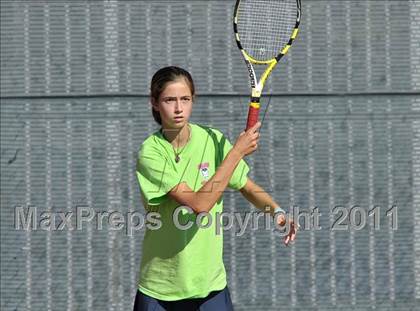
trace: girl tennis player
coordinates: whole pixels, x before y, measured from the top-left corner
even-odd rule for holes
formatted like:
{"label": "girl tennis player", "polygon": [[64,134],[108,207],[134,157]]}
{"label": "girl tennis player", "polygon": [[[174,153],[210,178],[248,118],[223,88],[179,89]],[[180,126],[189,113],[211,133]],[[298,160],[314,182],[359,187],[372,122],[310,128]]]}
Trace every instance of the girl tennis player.
{"label": "girl tennis player", "polygon": [[[222,213],[222,195],[226,187],[238,190],[256,207],[274,216],[279,207],[268,194],[247,177],[249,168],[243,158],[256,150],[259,137],[258,130],[260,123],[241,133],[233,146],[219,130],[189,122],[193,106],[195,91],[193,80],[188,72],[180,68],[172,66],[163,68],[156,72],[151,81],[151,100],[153,117],[161,128],[145,140],[141,146],[138,157],[137,174],[144,206],[149,215],[148,222],[143,242],[141,265],[138,287],[134,305],[134,311],[180,310],[185,311],[218,311],[233,310],[226,279],[226,273],[222,257],[223,239],[222,234],[216,234],[216,217]],[[283,241],[286,245],[295,239],[296,231],[293,221],[290,220],[289,232]],[[278,223],[284,225],[287,220],[282,212],[277,219]],[[200,217],[207,213],[207,217]]]}

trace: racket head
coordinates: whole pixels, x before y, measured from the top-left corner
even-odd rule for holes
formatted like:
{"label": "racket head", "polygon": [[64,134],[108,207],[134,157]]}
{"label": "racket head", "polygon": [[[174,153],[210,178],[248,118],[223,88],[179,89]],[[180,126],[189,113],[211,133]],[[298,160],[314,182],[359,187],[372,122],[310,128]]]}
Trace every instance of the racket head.
{"label": "racket head", "polygon": [[235,37],[238,47],[242,51],[245,58],[254,63],[261,64],[266,64],[275,60],[279,61],[288,51],[297,35],[301,14],[301,0],[237,0],[234,12],[234,27]]}

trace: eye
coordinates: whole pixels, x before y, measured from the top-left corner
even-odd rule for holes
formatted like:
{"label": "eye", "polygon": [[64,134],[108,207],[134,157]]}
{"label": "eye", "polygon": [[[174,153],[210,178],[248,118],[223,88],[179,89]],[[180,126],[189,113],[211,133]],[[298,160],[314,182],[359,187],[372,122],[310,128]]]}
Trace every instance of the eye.
{"label": "eye", "polygon": [[191,97],[185,96],[187,97],[182,97],[181,99],[184,103],[188,103],[191,102],[192,98],[191,100]]}
{"label": "eye", "polygon": [[168,98],[164,98],[164,102],[168,104],[172,104],[176,102],[176,98],[174,97],[166,97]]}

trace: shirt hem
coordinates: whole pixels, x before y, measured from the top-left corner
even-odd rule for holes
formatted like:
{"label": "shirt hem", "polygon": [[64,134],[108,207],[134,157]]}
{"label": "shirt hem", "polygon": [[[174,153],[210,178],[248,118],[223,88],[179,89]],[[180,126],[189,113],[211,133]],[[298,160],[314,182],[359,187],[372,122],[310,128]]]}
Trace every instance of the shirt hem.
{"label": "shirt hem", "polygon": [[210,292],[215,291],[222,290],[227,286],[227,282],[225,282],[221,283],[225,285],[221,286],[217,286],[209,291],[205,291],[196,293],[187,297],[171,296],[167,296],[159,294],[144,287],[139,284],[138,286],[138,290],[142,292],[144,294],[156,299],[166,301],[173,301],[185,299],[203,298],[207,297]]}

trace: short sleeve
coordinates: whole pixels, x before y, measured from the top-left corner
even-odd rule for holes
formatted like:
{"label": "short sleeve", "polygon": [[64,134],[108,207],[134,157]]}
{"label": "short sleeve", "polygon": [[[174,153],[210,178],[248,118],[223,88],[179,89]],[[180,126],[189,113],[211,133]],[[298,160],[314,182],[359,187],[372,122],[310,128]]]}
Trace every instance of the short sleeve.
{"label": "short sleeve", "polygon": [[[249,167],[243,158],[239,163],[236,167],[234,172],[228,184],[228,187],[237,190],[239,190],[244,187],[246,183],[248,178],[247,176],[249,171]],[[232,148],[232,145],[226,137],[224,136],[222,140],[224,143],[223,142],[223,147],[224,159],[228,153]]]}
{"label": "short sleeve", "polygon": [[142,196],[145,204],[150,205],[158,205],[167,199],[166,194],[174,187],[181,182],[179,175],[169,160],[157,149],[146,146],[142,146],[138,154],[136,173]]}

